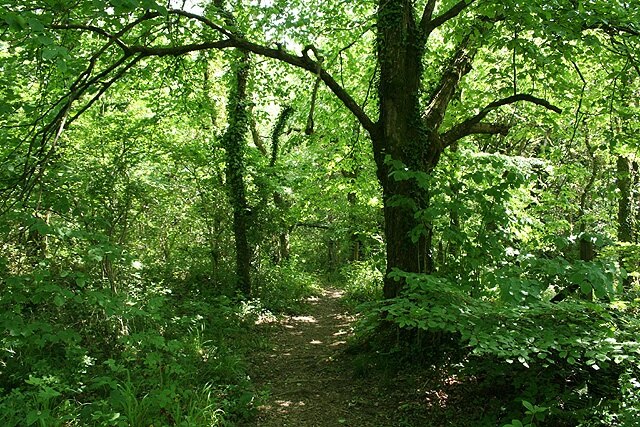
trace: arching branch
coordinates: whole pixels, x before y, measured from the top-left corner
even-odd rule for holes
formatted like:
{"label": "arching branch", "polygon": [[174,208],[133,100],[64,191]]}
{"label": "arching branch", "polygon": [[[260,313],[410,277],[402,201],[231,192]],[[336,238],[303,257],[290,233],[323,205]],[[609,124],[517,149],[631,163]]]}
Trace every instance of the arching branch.
{"label": "arching branch", "polygon": [[[49,105],[44,113],[34,120],[31,131],[24,141],[29,147],[29,158],[35,159],[26,163],[23,171],[11,188],[0,189],[0,192],[17,192],[22,197],[27,197],[38,177],[38,172],[51,156],[53,144],[60,132],[85,111],[120,78],[142,58],[147,57],[181,56],[193,52],[205,50],[235,48],[280,61],[315,74],[355,116],[364,128],[371,134],[377,133],[377,126],[353,98],[321,64],[321,59],[315,51],[315,59],[310,58],[307,47],[300,56],[289,53],[280,47],[276,49],[252,42],[203,16],[179,10],[169,10],[168,14],[194,20],[216,34],[203,35],[203,41],[173,46],[159,46],[128,43],[124,36],[144,22],[163,17],[159,12],[148,11],[125,25],[118,31],[114,33],[93,24],[80,24],[71,22],[63,24],[50,24],[47,28],[58,31],[80,31],[96,34],[108,40],[87,59],[87,65],[83,71],[78,74],[66,93]],[[110,49],[116,45],[122,52],[122,56],[96,72],[97,65]],[[101,85],[96,93],[76,111],[71,110],[76,102],[98,85]]]}
{"label": "arching branch", "polygon": [[[318,74],[318,62],[312,59],[307,55],[297,56],[289,53],[282,49],[274,49],[248,41],[244,39],[234,38],[231,43],[238,47],[243,48],[259,55],[281,61],[298,68],[306,70],[314,74]],[[360,106],[353,98],[335,79],[326,69],[320,67],[319,75],[321,79],[325,84],[336,96],[354,115],[365,129],[371,133],[377,133],[377,126],[368,116]]]}
{"label": "arching branch", "polygon": [[442,138],[444,146],[448,146],[462,138],[472,134],[480,133],[505,134],[508,132],[508,127],[501,125],[481,123],[491,111],[501,107],[507,105],[522,101],[529,102],[543,107],[557,113],[562,113],[561,109],[553,105],[546,100],[527,94],[516,94],[490,103],[474,116],[465,120],[443,134]]}
{"label": "arching branch", "polygon": [[433,19],[433,14],[435,7],[436,0],[428,0],[424,10],[420,24],[420,27],[424,34],[425,38],[435,29],[459,15],[463,11],[472,4],[476,0],[461,0],[446,11],[434,18]]}

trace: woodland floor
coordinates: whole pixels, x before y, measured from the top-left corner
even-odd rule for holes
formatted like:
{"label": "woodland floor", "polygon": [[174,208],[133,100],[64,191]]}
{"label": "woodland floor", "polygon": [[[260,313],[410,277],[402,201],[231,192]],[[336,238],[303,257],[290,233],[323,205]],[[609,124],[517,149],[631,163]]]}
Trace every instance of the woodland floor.
{"label": "woodland floor", "polygon": [[425,426],[456,425],[460,420],[452,420],[447,385],[436,379],[434,374],[400,373],[369,364],[370,360],[347,351],[355,319],[341,301],[341,291],[328,287],[318,296],[310,299],[303,314],[284,317],[261,323],[259,333],[267,337],[267,345],[251,357],[250,375],[263,397],[256,419],[245,427],[308,427],[343,426],[359,427],[374,426]]}

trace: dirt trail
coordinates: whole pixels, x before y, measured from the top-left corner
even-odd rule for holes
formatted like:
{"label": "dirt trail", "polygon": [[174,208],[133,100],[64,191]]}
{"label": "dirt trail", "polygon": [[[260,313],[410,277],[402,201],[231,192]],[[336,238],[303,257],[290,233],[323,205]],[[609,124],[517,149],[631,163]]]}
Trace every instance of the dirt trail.
{"label": "dirt trail", "polygon": [[367,375],[354,376],[353,364],[345,351],[347,338],[351,335],[354,318],[340,302],[341,292],[330,288],[324,290],[321,296],[312,298],[304,315],[290,316],[263,326],[272,330],[266,332],[269,336],[270,348],[252,356],[250,374],[258,389],[267,391],[264,404],[260,407],[258,416],[252,425],[258,427],[306,427],[349,426],[356,427],[397,425],[392,419],[399,402],[390,397],[388,390]]}

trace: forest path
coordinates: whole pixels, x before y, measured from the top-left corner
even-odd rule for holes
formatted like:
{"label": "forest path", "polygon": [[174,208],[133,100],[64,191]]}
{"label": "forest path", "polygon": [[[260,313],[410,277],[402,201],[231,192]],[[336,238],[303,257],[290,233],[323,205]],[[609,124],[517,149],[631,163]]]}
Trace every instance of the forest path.
{"label": "forest path", "polygon": [[397,425],[392,420],[400,403],[389,389],[394,387],[388,382],[381,384],[380,377],[365,374],[355,376],[353,358],[344,352],[355,318],[341,302],[342,292],[334,288],[325,288],[319,296],[309,299],[304,315],[287,316],[276,321],[258,326],[265,328],[269,343],[266,349],[253,355],[251,359],[250,374],[259,391],[267,391],[257,417],[251,425],[258,427],[317,427],[340,426],[367,427]]}

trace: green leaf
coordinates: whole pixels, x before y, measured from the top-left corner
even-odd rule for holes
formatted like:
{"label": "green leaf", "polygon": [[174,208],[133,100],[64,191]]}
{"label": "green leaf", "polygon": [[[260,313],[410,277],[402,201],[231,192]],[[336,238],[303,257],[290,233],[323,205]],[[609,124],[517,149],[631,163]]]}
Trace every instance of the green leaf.
{"label": "green leaf", "polygon": [[43,24],[37,19],[33,17],[29,17],[27,21],[29,26],[32,30],[36,32],[40,32],[44,31],[45,28]]}
{"label": "green leaf", "polygon": [[582,281],[580,284],[580,289],[582,293],[586,295],[590,295],[592,291],[592,286],[589,282],[585,281]]}
{"label": "green leaf", "polygon": [[68,69],[68,67],[66,61],[61,57],[57,57],[56,60],[56,66],[59,71],[63,73],[65,73]]}
{"label": "green leaf", "polygon": [[40,420],[42,416],[42,411],[32,410],[27,413],[26,420],[27,426],[31,426],[39,420]]}
{"label": "green leaf", "polygon": [[57,307],[60,307],[64,305],[65,304],[65,300],[63,296],[59,295],[55,295],[53,299],[54,303]]}
{"label": "green leaf", "polygon": [[12,30],[22,30],[27,28],[27,23],[23,16],[13,12],[10,12],[4,15],[4,20]]}
{"label": "green leaf", "polygon": [[86,276],[82,275],[78,275],[75,280],[76,285],[81,288],[83,288],[86,284],[87,279]]}
{"label": "green leaf", "polygon": [[48,46],[42,49],[42,58],[46,60],[51,60],[55,58],[59,55],[59,52],[58,47],[54,46]]}

